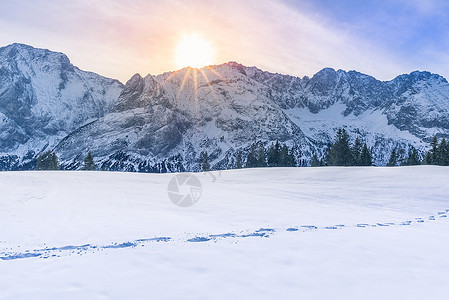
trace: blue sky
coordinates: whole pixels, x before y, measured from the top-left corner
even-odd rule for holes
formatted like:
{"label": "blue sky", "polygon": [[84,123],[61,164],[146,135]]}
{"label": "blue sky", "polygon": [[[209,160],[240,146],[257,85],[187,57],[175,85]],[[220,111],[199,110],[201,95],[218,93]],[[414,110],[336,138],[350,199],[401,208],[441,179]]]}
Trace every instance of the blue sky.
{"label": "blue sky", "polygon": [[[341,1],[320,0],[308,2],[314,4],[309,7],[328,18],[336,25],[350,30],[355,34],[361,35],[394,51],[400,51],[406,56],[411,56],[418,52],[427,50],[431,48],[435,50],[448,51],[448,38],[449,20],[448,16],[449,6],[449,1],[431,0],[417,0],[359,1],[339,0]],[[301,5],[298,5],[298,1],[286,1],[296,9],[301,9]]]}
{"label": "blue sky", "polygon": [[66,53],[74,64],[81,68],[126,81],[135,73],[154,74],[177,69],[174,59],[174,50],[178,41],[186,34],[197,33],[209,41],[215,50],[214,63],[219,64],[232,60],[248,65],[255,65],[265,70],[301,76],[310,76],[326,66],[337,69],[356,70],[387,81],[397,75],[417,70],[427,70],[449,77],[449,1],[431,0],[349,1],[313,0],[167,0],[163,1],[139,0],[74,0],[70,1],[42,0],[29,1],[25,0],[0,1],[0,46],[19,42]]}

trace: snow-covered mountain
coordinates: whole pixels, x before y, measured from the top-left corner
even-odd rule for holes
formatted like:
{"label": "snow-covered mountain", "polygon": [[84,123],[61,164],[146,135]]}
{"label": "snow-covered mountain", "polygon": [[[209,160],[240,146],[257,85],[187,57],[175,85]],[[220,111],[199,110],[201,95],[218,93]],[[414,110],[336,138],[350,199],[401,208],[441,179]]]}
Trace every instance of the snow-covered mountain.
{"label": "snow-covered mountain", "polygon": [[272,100],[280,106],[293,122],[298,125],[312,142],[317,145],[330,141],[334,136],[337,128],[344,127],[349,131],[353,138],[360,136],[373,148],[377,165],[385,163],[392,148],[397,147],[405,149],[412,145],[419,149],[425,149],[432,136],[449,136],[449,84],[443,77],[427,72],[414,71],[410,74],[398,76],[391,81],[385,82],[380,81],[370,76],[353,71],[346,72],[342,70],[337,71],[327,68],[320,71],[311,78],[306,77],[300,78],[264,72],[254,68],[246,68],[249,77],[266,85]]}
{"label": "snow-covered mountain", "polygon": [[13,168],[26,163],[33,159],[41,151],[50,150],[63,138],[81,126],[106,115],[124,87],[119,81],[102,77],[94,73],[83,71],[72,65],[67,57],[63,54],[19,44],[13,44],[8,46],[0,48],[0,150],[3,168]]}
{"label": "snow-covered mountain", "polygon": [[313,152],[322,153],[324,146],[332,140],[338,128],[345,127],[353,138],[359,136],[372,147],[376,164],[384,164],[393,148],[406,149],[411,146],[425,150],[432,135],[449,136],[449,84],[443,77],[427,72],[415,72],[384,82],[355,71],[324,69],[309,79],[265,72],[255,67],[246,67],[235,62],[198,69],[188,68],[155,76],[136,74],[123,86],[117,81],[79,70],[62,54],[16,44],[0,49],[0,108],[4,116],[0,147],[4,154],[15,154],[21,159],[30,149],[34,155],[45,148],[54,148],[66,168],[77,168],[89,149],[104,169],[141,171],[180,170],[197,170],[200,153],[207,150],[213,169],[232,167],[237,151],[247,152],[251,144],[258,140],[268,144],[277,140],[295,147],[296,158],[308,161]]}
{"label": "snow-covered mountain", "polygon": [[[278,140],[308,147],[309,143],[307,138],[296,124],[290,120],[283,110],[269,98],[266,92],[266,86],[235,70],[232,63],[199,70],[187,68],[173,73],[167,73],[157,76],[148,75],[144,78],[136,74],[128,83],[109,114],[105,117],[88,125],[65,139],[58,145],[57,150],[65,161],[77,160],[77,154],[86,152],[86,146],[93,152],[94,156],[108,161],[108,167],[150,171],[159,162],[166,160],[176,165],[180,164],[180,158],[185,169],[195,170],[201,151],[207,151],[211,160],[218,167],[225,168],[232,164],[236,150],[246,149],[256,141],[273,141]],[[124,159],[130,161],[131,165],[125,166],[121,165]],[[88,145],[82,141],[91,141]]]}

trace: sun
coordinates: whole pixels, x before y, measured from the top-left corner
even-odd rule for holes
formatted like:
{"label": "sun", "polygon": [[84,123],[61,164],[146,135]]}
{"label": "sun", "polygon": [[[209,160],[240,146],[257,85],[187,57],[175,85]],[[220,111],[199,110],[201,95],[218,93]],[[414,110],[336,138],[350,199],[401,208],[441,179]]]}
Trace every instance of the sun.
{"label": "sun", "polygon": [[213,49],[210,43],[205,39],[201,36],[197,34],[190,34],[182,37],[179,41],[177,45],[175,54],[176,56],[176,63],[179,68],[190,67],[195,68],[199,68],[213,64]]}

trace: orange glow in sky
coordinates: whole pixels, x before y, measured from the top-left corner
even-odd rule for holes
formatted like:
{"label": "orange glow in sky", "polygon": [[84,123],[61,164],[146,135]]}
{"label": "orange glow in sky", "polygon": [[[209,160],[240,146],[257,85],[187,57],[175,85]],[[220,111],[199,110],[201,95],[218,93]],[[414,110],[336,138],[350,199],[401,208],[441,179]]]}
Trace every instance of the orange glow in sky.
{"label": "orange glow in sky", "polygon": [[414,62],[411,69],[407,60],[372,40],[370,35],[366,38],[350,29],[325,17],[301,4],[309,1],[261,0],[191,0],[187,1],[177,0],[164,1],[148,0],[76,0],[70,1],[37,0],[33,1],[0,1],[0,46],[18,42],[67,54],[73,64],[84,70],[91,71],[126,82],[136,73],[156,75],[189,66],[195,68],[234,61],[250,66],[255,66],[268,71],[300,76],[311,76],[324,67],[354,69],[388,81],[398,74],[405,73],[417,68],[428,69],[439,72],[439,68]]}

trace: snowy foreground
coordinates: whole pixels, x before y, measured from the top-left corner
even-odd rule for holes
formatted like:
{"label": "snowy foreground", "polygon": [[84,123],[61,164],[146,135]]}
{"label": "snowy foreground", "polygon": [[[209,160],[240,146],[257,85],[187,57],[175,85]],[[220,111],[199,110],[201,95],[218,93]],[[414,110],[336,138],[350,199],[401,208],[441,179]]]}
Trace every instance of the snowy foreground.
{"label": "snowy foreground", "polygon": [[168,185],[174,174],[147,174],[100,172],[0,172],[0,299],[303,299],[447,299],[449,292],[449,168],[421,166],[386,168],[293,168],[240,170],[195,174],[203,189],[189,189],[185,185],[179,190],[180,194],[193,192],[200,200],[192,207],[179,207],[170,201],[167,191]]}

